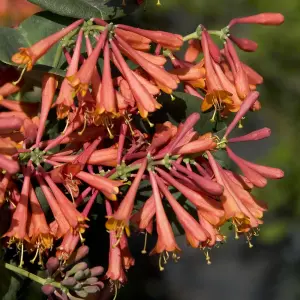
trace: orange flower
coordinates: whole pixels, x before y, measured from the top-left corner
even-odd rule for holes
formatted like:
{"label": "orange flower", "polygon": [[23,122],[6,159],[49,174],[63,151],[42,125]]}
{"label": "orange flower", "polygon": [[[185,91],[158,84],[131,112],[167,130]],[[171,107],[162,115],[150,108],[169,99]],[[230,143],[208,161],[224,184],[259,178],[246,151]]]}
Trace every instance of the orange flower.
{"label": "orange flower", "polygon": [[35,63],[45,54],[49,51],[52,46],[58,42],[65,36],[85,21],[82,19],[77,21],[76,21],[67,27],[58,32],[57,32],[38,42],[28,48],[19,48],[20,51],[12,56],[12,61],[17,64],[22,65],[26,67],[27,71],[30,71]]}

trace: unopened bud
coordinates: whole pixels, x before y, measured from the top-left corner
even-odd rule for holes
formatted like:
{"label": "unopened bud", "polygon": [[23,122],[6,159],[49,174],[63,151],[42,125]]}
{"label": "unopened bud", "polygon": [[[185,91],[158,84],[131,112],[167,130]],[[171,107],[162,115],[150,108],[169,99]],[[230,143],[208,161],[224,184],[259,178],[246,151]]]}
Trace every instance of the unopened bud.
{"label": "unopened bud", "polygon": [[67,277],[71,276],[80,271],[82,271],[88,268],[87,263],[83,262],[76,264],[73,268],[66,273],[66,277]]}
{"label": "unopened bud", "polygon": [[79,270],[79,271],[75,273],[74,278],[79,281],[84,279],[84,272],[81,270]]}
{"label": "unopened bud", "polygon": [[90,269],[91,273],[91,276],[94,277],[100,276],[104,271],[104,268],[101,266],[98,266],[94,267]]}
{"label": "unopened bud", "polygon": [[77,283],[76,279],[73,277],[67,277],[69,278],[65,278],[62,282],[61,280],[61,285],[65,286],[66,287],[74,287]]}
{"label": "unopened bud", "polygon": [[87,279],[86,279],[84,283],[84,284],[89,285],[90,285],[94,284],[98,282],[98,278],[96,277],[91,277]]}
{"label": "unopened bud", "polygon": [[73,288],[75,290],[81,290],[82,288],[82,284],[78,282]]}
{"label": "unopened bud", "polygon": [[84,245],[80,247],[79,247],[77,251],[76,252],[74,259],[74,262],[78,262],[79,261],[83,258],[87,256],[89,252],[89,247]]}
{"label": "unopened bud", "polygon": [[243,38],[239,38],[235,37],[232,35],[230,35],[230,38],[241,50],[249,52],[253,52],[257,50],[258,44],[257,43],[249,39]]}
{"label": "unopened bud", "polygon": [[50,294],[54,293],[55,289],[56,288],[51,285],[47,284],[48,285],[43,285],[41,289],[43,293],[47,296],[52,295]]}
{"label": "unopened bud", "polygon": [[84,290],[78,290],[80,291],[75,291],[75,292],[78,296],[82,298],[86,298],[88,295],[88,293]]}
{"label": "unopened bud", "polygon": [[278,13],[274,13],[266,12],[267,13],[262,13],[246,17],[232,19],[229,24],[228,26],[231,27],[236,24],[252,24],[271,25],[281,25],[284,21],[284,17],[282,14]]}
{"label": "unopened bud", "polygon": [[94,294],[100,291],[100,288],[97,286],[87,286],[83,288],[84,290],[85,291],[89,294]]}
{"label": "unopened bud", "polygon": [[59,262],[58,258],[54,257],[50,257],[47,262],[46,265],[46,266],[49,276],[52,276],[58,268],[60,263]]}

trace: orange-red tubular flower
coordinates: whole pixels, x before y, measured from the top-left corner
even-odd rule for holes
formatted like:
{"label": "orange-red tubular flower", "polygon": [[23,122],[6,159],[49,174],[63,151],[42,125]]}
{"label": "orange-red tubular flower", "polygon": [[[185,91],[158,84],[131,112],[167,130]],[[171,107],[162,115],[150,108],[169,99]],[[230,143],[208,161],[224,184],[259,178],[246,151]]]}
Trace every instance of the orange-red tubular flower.
{"label": "orange-red tubular flower", "polygon": [[257,43],[249,39],[243,38],[238,38],[232,35],[231,34],[229,38],[241,49],[241,50],[249,52],[253,52],[257,50],[258,44]]}
{"label": "orange-red tubular flower", "polygon": [[230,39],[227,39],[226,42],[225,47],[227,48],[229,55],[230,55],[234,65],[235,71],[235,75],[234,77],[236,90],[238,95],[241,99],[245,99],[249,93],[250,92],[249,83],[247,76],[243,68],[236,51]]}
{"label": "orange-red tubular flower", "polygon": [[28,48],[19,48],[20,51],[12,56],[12,61],[17,64],[26,66],[27,71],[30,71],[35,63],[39,59],[50,50],[50,48],[58,42],[65,36],[85,21],[82,19],[76,21],[67,27],[51,35],[46,38],[39,41],[30,47]]}
{"label": "orange-red tubular flower", "polygon": [[119,186],[123,185],[124,184],[120,181],[112,180],[99,175],[95,175],[85,172],[81,171],[75,175],[77,178],[85,182],[91,186],[97,189],[106,193],[111,194],[117,195],[119,192]]}
{"label": "orange-red tubular flower", "polygon": [[226,106],[232,104],[231,93],[225,90],[224,89],[214,69],[208,44],[207,33],[204,29],[202,35],[201,43],[204,55],[204,60],[206,72],[206,79],[207,93],[201,105],[201,110],[206,111],[210,109],[213,105],[215,108],[215,112],[223,102]]}
{"label": "orange-red tubular flower", "polygon": [[262,13],[250,16],[238,18],[235,18],[231,20],[228,26],[231,27],[236,24],[252,24],[271,25],[281,25],[284,21],[284,17],[281,13],[277,13],[265,12],[266,13]]}
{"label": "orange-red tubular flower", "polygon": [[18,162],[1,154],[0,155],[0,168],[6,171],[10,174],[14,174],[18,172],[20,169]]}
{"label": "orange-red tubular flower", "polygon": [[157,81],[162,85],[172,90],[177,89],[178,83],[177,85],[177,81],[173,78],[175,77],[169,73],[164,69],[154,64],[143,57],[135,50],[132,48],[123,40],[120,37],[116,36],[116,39],[119,45],[127,52],[128,52],[131,57],[150,75]]}
{"label": "orange-red tubular flower", "polygon": [[[250,194],[244,190],[244,192],[241,192],[242,188],[237,185],[224,173],[222,168],[218,166],[218,165],[209,151],[207,151],[207,155],[217,181],[224,186],[224,192],[220,199],[222,203],[225,213],[225,219],[227,220],[231,219],[234,226],[237,234],[241,232],[247,232],[252,228],[257,227],[263,222],[258,218],[261,218],[261,214],[259,215],[255,215],[251,212],[251,208],[254,207],[258,209],[257,205],[253,202],[249,207],[247,204],[250,200],[248,198]],[[265,208],[260,208],[259,211],[262,212]],[[247,201],[244,200],[247,198]]]}
{"label": "orange-red tubular flower", "polygon": [[45,128],[47,119],[53,100],[57,86],[58,82],[55,76],[51,74],[46,74],[43,79],[42,88],[42,98],[41,105],[40,122],[36,138],[36,143],[37,145],[41,142],[42,138]]}
{"label": "orange-red tubular flower", "polygon": [[133,32],[143,36],[147,38],[156,43],[157,43],[166,48],[180,48],[183,44],[183,39],[181,35],[171,33],[162,31],[154,31],[131,27],[131,26],[119,24],[118,27],[119,28]]}
{"label": "orange-red tubular flower", "polygon": [[118,48],[113,40],[110,41],[112,48],[112,50],[117,60],[128,83],[130,87],[131,91],[133,95],[142,118],[146,118],[148,116],[148,112],[153,112],[161,107],[161,106],[153,97],[147,90],[137,79],[130,68],[129,68],[121,54]]}
{"label": "orange-red tubular flower", "polygon": [[120,205],[115,213],[107,220],[106,224],[106,228],[110,231],[115,231],[118,239],[119,240],[123,234],[124,230],[129,237],[130,233],[129,226],[129,222],[134,206],[135,198],[141,181],[145,171],[147,164],[147,159],[144,159],[138,172],[124,199],[121,201]]}
{"label": "orange-red tubular flower", "polygon": [[184,58],[185,61],[193,63],[191,62],[193,62],[197,59],[199,55],[202,51],[202,49],[200,41],[195,39],[196,40],[189,40],[188,45],[189,43],[189,45],[185,53]]}
{"label": "orange-red tubular flower", "polygon": [[104,112],[111,113],[114,115],[117,113],[117,108],[116,97],[112,79],[110,63],[110,51],[108,41],[105,43],[104,50],[104,61],[102,78],[101,93],[101,98],[100,105],[99,109],[97,106],[97,112],[100,114]]}
{"label": "orange-red tubular flower", "polygon": [[0,87],[0,95],[3,97],[5,97],[15,93],[19,91],[20,90],[20,86],[12,84],[13,83],[7,82],[9,83],[6,83]]}
{"label": "orange-red tubular flower", "polygon": [[57,105],[57,116],[60,120],[68,116],[69,111],[74,102],[73,98],[74,98],[72,85],[71,87],[67,78],[68,78],[72,76],[76,73],[78,69],[78,65],[80,57],[81,43],[82,45],[83,30],[80,30],[79,34],[78,34],[76,43],[71,61],[67,70],[66,77],[63,81],[60,90],[58,97],[56,101],[55,105]]}
{"label": "orange-red tubular flower", "polygon": [[43,171],[42,170],[42,174],[49,187],[50,187],[57,202],[60,206],[64,215],[71,226],[71,228],[79,232],[79,233],[83,233],[85,230],[86,225],[85,224],[85,220],[86,218],[81,214],[83,213],[78,212],[73,203],[71,203],[67,197],[65,195],[53,181],[49,175]]}
{"label": "orange-red tubular flower", "polygon": [[88,87],[91,81],[92,76],[99,57],[101,51],[105,43],[107,37],[108,31],[106,28],[101,34],[99,39],[98,40],[97,44],[92,53],[85,61],[81,67],[78,72],[68,78],[69,81],[75,90],[76,95],[78,92],[81,96],[85,96],[88,90]]}
{"label": "orange-red tubular flower", "polygon": [[24,180],[22,188],[21,193],[20,199],[17,205],[15,212],[13,213],[12,220],[10,227],[3,237],[9,237],[9,243],[13,243],[16,242],[20,244],[21,248],[21,252],[20,267],[24,264],[23,258],[23,254],[24,250],[23,245],[24,240],[29,241],[27,233],[28,208],[28,202],[30,187],[30,180],[31,168],[30,163],[24,169]]}
{"label": "orange-red tubular flower", "polygon": [[177,253],[181,251],[181,250],[177,244],[175,238],[173,231],[163,207],[161,198],[157,182],[155,175],[152,171],[149,171],[150,176],[150,180],[153,192],[155,202],[156,218],[156,225],[158,236],[157,242],[155,248],[151,251],[150,255],[157,253],[160,254],[159,265],[160,271],[165,270],[162,266],[161,259],[164,258],[164,252],[172,252],[172,257],[176,262],[177,258],[178,260]]}
{"label": "orange-red tubular flower", "polygon": [[30,198],[31,213],[32,211],[29,230],[28,234],[31,242],[31,244],[35,244],[37,248],[37,251],[41,253],[45,250],[51,248],[53,244],[53,237],[50,231],[50,229],[47,223],[45,216],[38,199],[32,186],[30,186],[30,195],[29,200]]}
{"label": "orange-red tubular flower", "polygon": [[[36,176],[43,193],[45,196],[55,219],[55,224],[58,228],[58,234],[54,234],[56,238],[59,238],[65,235],[70,229],[70,225],[66,219],[58,203],[50,189],[45,182],[41,175],[37,173]],[[51,227],[50,225],[51,231],[53,231]]]}
{"label": "orange-red tubular flower", "polygon": [[186,237],[188,241],[193,247],[197,248],[200,242],[205,242],[208,238],[207,234],[196,220],[178,203],[170,192],[167,187],[157,175],[156,178],[159,188],[166,198],[174,211],[178,220],[183,227],[186,233]]}
{"label": "orange-red tubular flower", "polygon": [[[124,283],[126,281],[126,277],[124,271],[122,267],[122,259],[121,250],[118,244],[118,239],[117,235],[115,231],[110,231],[109,235],[110,237],[109,261],[108,269],[106,274],[105,277],[109,279],[113,282],[115,289],[116,294],[120,283]],[[106,199],[105,203],[107,215],[109,218],[112,217],[112,209],[110,203]]]}
{"label": "orange-red tubular flower", "polygon": [[[95,67],[91,80],[92,91],[92,95],[96,102],[96,107],[100,107],[101,97],[101,84],[102,80],[97,68],[98,67]],[[89,56],[92,54],[93,50],[91,42],[87,34],[85,37],[87,52]]]}

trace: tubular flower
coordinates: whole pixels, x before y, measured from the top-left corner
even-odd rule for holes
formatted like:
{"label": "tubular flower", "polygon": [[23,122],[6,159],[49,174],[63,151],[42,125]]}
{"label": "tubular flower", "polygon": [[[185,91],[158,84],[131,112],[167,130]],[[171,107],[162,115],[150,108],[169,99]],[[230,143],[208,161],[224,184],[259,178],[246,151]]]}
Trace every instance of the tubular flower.
{"label": "tubular flower", "polygon": [[51,35],[28,48],[19,48],[20,51],[12,56],[12,61],[15,63],[26,67],[27,71],[30,71],[35,63],[44,55],[58,42],[65,36],[73,30],[77,28],[79,25],[83,23],[83,19],[76,21],[67,27],[58,32]]}
{"label": "tubular flower", "polygon": [[78,72],[77,72],[73,75],[69,76],[68,79],[70,83],[74,89],[75,94],[79,93],[81,96],[85,96],[87,92],[89,84],[90,84],[92,76],[93,75],[95,66],[96,66],[97,60],[104,45],[106,40],[108,32],[106,28],[101,34],[96,46],[93,51],[91,55],[87,58],[81,67]]}
{"label": "tubular flower", "polygon": [[[14,79],[3,75],[0,80],[0,209],[7,209],[11,218],[10,227],[4,236],[8,238],[6,248],[15,242],[21,255],[20,267],[23,263],[24,245],[32,261],[42,265],[45,257],[55,252],[56,257],[46,263],[49,277],[44,283],[43,292],[50,298],[87,298],[104,286],[96,277],[103,273],[103,268],[88,268],[86,263],[79,261],[90,251],[87,246],[78,246],[85,241],[82,235],[89,227],[87,223],[90,212],[98,217],[97,224],[103,218],[109,237],[108,267],[106,275],[116,296],[119,288],[127,281],[126,272],[136,263],[131,243],[139,233],[145,237],[142,253],[148,253],[148,234],[153,234],[156,243],[149,254],[159,254],[159,267],[162,271],[170,255],[176,262],[180,251],[171,224],[176,223],[190,245],[203,251],[208,264],[211,264],[209,250],[226,241],[221,229],[229,222],[229,229],[234,229],[236,238],[244,234],[251,248],[252,237],[258,234],[267,205],[253,196],[252,192],[255,187],[264,187],[270,179],[280,179],[285,175],[282,170],[250,162],[233,152],[232,143],[256,141],[269,137],[272,131],[266,127],[244,134],[232,135],[249,111],[258,111],[261,106],[257,86],[263,83],[263,77],[239,59],[234,45],[245,51],[255,51],[258,44],[246,38],[235,37],[230,31],[235,24],[244,23],[278,25],[284,21],[281,14],[266,13],[233,20],[222,30],[208,30],[201,25],[193,32],[184,37],[168,32],[145,30],[125,25],[115,25],[100,19],[80,20],[13,56],[13,61],[22,65],[21,78],[12,84],[8,82]],[[22,77],[55,43],[59,43],[53,65],[56,75],[48,73],[29,81],[29,75]],[[241,169],[241,174],[237,174],[218,162],[220,155],[226,155]],[[200,99],[201,114],[194,112],[184,117],[195,97]],[[180,49],[186,40],[190,44],[183,58],[173,51]],[[41,93],[41,103],[29,102],[33,89],[34,94]],[[214,124],[204,126],[206,113],[211,113]],[[213,39],[214,35],[221,39],[223,46],[219,48]],[[62,52],[66,63],[59,64]],[[100,213],[105,204],[106,218]],[[179,92],[180,87],[193,98]],[[66,72],[65,78],[57,76],[62,72]],[[167,102],[164,96],[168,96],[172,101]],[[50,208],[49,212],[44,209],[46,204]],[[85,48],[82,43],[84,33]],[[226,122],[228,116],[232,122]]]}
{"label": "tubular flower", "polygon": [[29,236],[31,244],[35,245],[36,249],[36,255],[33,260],[39,255],[40,263],[42,263],[42,258],[41,256],[43,252],[52,248],[53,244],[53,237],[49,227],[47,223],[46,218],[37,197],[33,188],[30,185],[30,193],[29,200],[30,198],[31,216],[29,230],[28,236]]}
{"label": "tubular flower", "polygon": [[69,111],[74,102],[73,98],[74,98],[72,85],[71,87],[67,78],[68,78],[74,75],[78,70],[78,65],[80,56],[80,52],[82,41],[83,32],[81,29],[77,38],[76,45],[74,49],[73,55],[71,60],[66,74],[66,78],[63,80],[58,97],[55,103],[56,106],[57,104],[57,118],[62,119],[68,116]]}
{"label": "tubular flower", "polygon": [[156,220],[158,237],[156,247],[151,251],[150,255],[157,253],[160,254],[159,261],[159,265],[160,271],[164,270],[162,263],[162,259],[164,260],[163,263],[166,263],[166,259],[168,258],[168,252],[172,252],[172,257],[176,262],[178,259],[177,253],[181,251],[181,250],[177,244],[170,224],[168,220],[162,204],[158,186],[157,181],[153,172],[149,172],[150,176],[150,180],[152,187],[154,200],[155,202]]}
{"label": "tubular flower", "polygon": [[9,237],[9,244],[16,243],[18,248],[20,251],[20,267],[22,267],[24,263],[23,259],[24,249],[24,241],[29,240],[27,231],[28,209],[28,202],[30,187],[30,177],[31,169],[30,165],[24,168],[24,180],[21,192],[20,199],[18,203],[15,211],[12,217],[12,221],[10,227],[3,237]]}
{"label": "tubular flower", "polygon": [[108,216],[108,221],[107,219],[106,226],[107,230],[116,232],[116,236],[119,242],[124,230],[128,236],[130,235],[129,222],[133,209],[136,195],[139,185],[141,181],[147,165],[147,159],[144,160],[136,176],[125,197],[122,201],[118,209],[112,216]]}

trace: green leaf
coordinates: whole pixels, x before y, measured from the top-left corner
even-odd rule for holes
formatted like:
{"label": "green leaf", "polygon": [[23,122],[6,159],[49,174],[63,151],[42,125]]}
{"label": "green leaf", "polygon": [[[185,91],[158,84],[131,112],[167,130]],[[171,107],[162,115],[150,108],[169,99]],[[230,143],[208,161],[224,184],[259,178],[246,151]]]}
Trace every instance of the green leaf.
{"label": "green leaf", "polygon": [[[17,29],[4,27],[0,27],[0,38],[1,42],[0,53],[0,61],[1,61],[7,64],[14,65],[11,61],[12,55],[18,52],[19,48],[31,46],[40,40],[60,30],[65,27],[73,21],[72,19],[60,17],[49,12],[41,12],[30,17],[20,24]],[[40,71],[53,73],[59,75],[64,75],[59,71],[52,68],[54,59],[58,45],[55,45],[38,61],[36,65],[43,65],[36,68],[34,72]],[[61,59],[60,66],[65,62]]]}
{"label": "green leaf", "polygon": [[0,283],[0,299],[5,300],[16,300],[17,298],[17,294],[21,287],[23,279],[17,275],[8,270],[3,266],[1,264],[0,268],[1,278],[2,276]]}
{"label": "green leaf", "polygon": [[139,6],[135,0],[126,0],[126,6],[122,6],[122,0],[62,0],[28,0],[31,2],[38,5],[43,8],[59,15],[77,18],[82,18],[87,19],[96,17],[97,18],[101,18],[105,20],[109,20],[121,17],[128,14],[132,12],[139,7]]}

